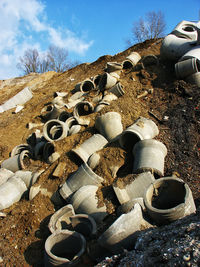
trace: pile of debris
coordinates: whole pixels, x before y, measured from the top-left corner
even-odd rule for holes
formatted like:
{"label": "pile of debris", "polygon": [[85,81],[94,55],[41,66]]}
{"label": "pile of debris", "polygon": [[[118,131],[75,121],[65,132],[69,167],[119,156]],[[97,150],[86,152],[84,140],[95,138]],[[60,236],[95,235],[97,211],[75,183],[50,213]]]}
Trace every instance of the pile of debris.
{"label": "pile of debris", "polygon": [[[75,85],[71,93],[64,91],[55,92],[53,100],[43,106],[37,122],[29,122],[26,127],[32,132],[26,140],[27,142],[14,147],[9,157],[1,162],[0,177],[0,210],[6,209],[20,200],[22,196],[29,194],[29,200],[33,200],[40,194],[51,199],[57,210],[51,217],[48,226],[50,234],[45,243],[45,266],[52,266],[63,264],[82,264],[85,254],[91,260],[97,262],[108,256],[132,249],[142,230],[170,223],[193,213],[196,209],[191,190],[186,182],[175,175],[165,176],[164,165],[167,154],[167,148],[162,142],[155,139],[159,132],[159,128],[153,120],[140,115],[124,130],[122,117],[119,110],[107,110],[112,103],[117,101],[124,96],[126,90],[121,80],[121,76],[138,70],[144,79],[149,77],[146,68],[159,65],[159,58],[153,54],[141,55],[134,51],[121,62],[115,61],[108,61],[103,73],[83,80]],[[49,191],[36,182],[49,168],[34,168],[40,161],[50,166],[54,166],[50,176],[59,178],[64,175],[65,163],[59,159],[63,157],[62,145],[64,140],[79,134],[80,138],[67,155],[76,162],[78,167],[74,172],[68,175],[66,181],[61,182],[57,190]],[[136,95],[138,100],[153,94],[153,88],[148,88],[149,84],[141,93]],[[116,156],[107,162],[110,150],[115,150]],[[165,38],[161,47],[161,57],[165,42]],[[169,117],[165,116],[163,120],[167,121]],[[199,64],[195,58],[195,66]],[[90,135],[86,134],[89,127]],[[126,167],[130,170],[128,175]]]}

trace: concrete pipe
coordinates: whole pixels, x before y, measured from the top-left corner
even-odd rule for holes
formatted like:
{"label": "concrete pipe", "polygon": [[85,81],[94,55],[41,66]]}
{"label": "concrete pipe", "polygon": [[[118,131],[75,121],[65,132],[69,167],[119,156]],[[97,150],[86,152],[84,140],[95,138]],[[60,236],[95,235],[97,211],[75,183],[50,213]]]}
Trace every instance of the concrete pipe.
{"label": "concrete pipe", "polygon": [[189,39],[193,41],[197,41],[198,37],[197,26],[197,24],[189,21],[185,21],[183,20],[173,29],[172,34],[176,35],[177,37]]}
{"label": "concrete pipe", "polygon": [[11,152],[11,157],[12,157],[19,154],[23,151],[25,151],[23,150],[29,151],[31,157],[33,155],[33,151],[32,147],[28,144],[24,143],[26,144],[21,144],[14,147]]}
{"label": "concrete pipe", "polygon": [[178,37],[177,36],[173,34],[170,34],[166,36],[162,42],[160,50],[160,54],[162,59],[167,60],[178,61],[185,53],[192,49],[195,43],[195,41],[190,40],[190,39]]}
{"label": "concrete pipe", "polygon": [[135,144],[139,141],[146,139],[152,139],[159,134],[159,131],[157,125],[151,120],[147,118],[141,117],[140,116],[137,120],[122,133],[119,139],[120,146],[126,150],[132,150]]}
{"label": "concrete pipe", "polygon": [[99,165],[100,159],[100,155],[99,154],[95,152],[95,153],[92,154],[89,158],[87,162],[88,166],[93,170],[94,169]]}
{"label": "concrete pipe", "polygon": [[119,113],[115,112],[108,112],[98,117],[97,118],[95,122],[95,127],[108,141],[109,142],[114,141],[119,137],[123,130],[123,128],[121,120],[121,116]]}
{"label": "concrete pipe", "polygon": [[144,201],[143,197],[138,197],[140,198],[134,198],[120,205],[117,209],[117,216],[121,216],[122,214],[130,212],[133,208],[136,203],[138,203],[141,207],[143,211],[146,211],[146,209],[144,205]]}
{"label": "concrete pipe", "polygon": [[26,185],[20,178],[15,175],[10,178],[3,184],[0,187],[0,210],[10,207],[13,204],[17,202],[21,199],[21,197],[23,194],[27,189]]}
{"label": "concrete pipe", "polygon": [[77,103],[74,108],[73,114],[75,118],[78,118],[80,116],[85,116],[90,114],[93,113],[94,109],[93,105],[91,105],[93,104],[87,101],[82,101],[78,103]]}
{"label": "concrete pipe", "polygon": [[82,144],[77,146],[78,147],[73,148],[72,150],[83,162],[87,162],[90,156],[94,153],[104,148],[108,143],[107,139],[103,136],[100,134],[94,134],[94,135],[89,138],[90,139],[85,140]]}
{"label": "concrete pipe", "polygon": [[122,86],[120,82],[118,82],[118,83],[108,90],[108,92],[109,92],[117,96],[118,97],[123,96],[125,93],[123,89],[123,84]]}
{"label": "concrete pipe", "polygon": [[0,185],[1,185],[7,181],[10,177],[14,175],[15,174],[11,171],[4,168],[0,168]]}
{"label": "concrete pipe", "polygon": [[40,142],[39,142],[35,145],[34,150],[34,159],[39,160],[43,159],[42,158],[44,146],[46,143],[46,141],[42,141]]}
{"label": "concrete pipe", "polygon": [[76,191],[83,186],[90,185],[94,185],[98,186],[99,185],[103,182],[103,178],[99,176],[94,172],[92,170],[87,164],[88,163],[83,163],[77,170],[77,171],[67,178],[65,183],[62,186],[59,191],[60,195],[64,198],[63,199],[67,200],[71,197],[72,193]]}
{"label": "concrete pipe", "polygon": [[112,252],[113,253],[119,253],[123,252],[124,249],[129,249],[133,247],[136,240],[141,229],[141,228],[145,229],[144,225],[144,221],[141,208],[139,204],[137,202],[129,213],[121,215],[103,234],[99,237],[97,241],[101,246],[106,248]]}
{"label": "concrete pipe", "polygon": [[53,233],[58,230],[66,230],[69,228],[71,221],[70,222],[70,217],[75,215],[75,213],[72,205],[70,204],[68,204],[63,207],[55,212],[51,217],[49,222],[48,227],[51,233]]}
{"label": "concrete pipe", "polygon": [[17,172],[16,170],[15,175],[18,177],[25,183],[27,188],[29,189],[37,180],[39,176],[40,176],[43,171],[44,170],[37,172],[34,173],[30,171],[20,170],[18,171]]}
{"label": "concrete pipe", "polygon": [[85,251],[86,246],[86,242],[84,237],[81,234],[67,230],[59,230],[54,233],[50,235],[47,239],[45,243],[45,267],[60,266],[77,266],[77,265],[81,259],[81,257]]}
{"label": "concrete pipe", "polygon": [[104,73],[101,77],[100,81],[99,82],[99,87],[100,91],[102,91],[107,90],[111,88],[117,83],[119,79],[119,75],[115,73],[115,75],[112,71],[112,73]]}
{"label": "concrete pipe", "polygon": [[122,63],[123,69],[126,69],[134,67],[139,61],[141,58],[140,54],[136,52],[133,52],[128,56],[126,58]]}
{"label": "concrete pipe", "polygon": [[1,163],[1,168],[4,168],[9,170],[13,172],[15,172],[22,169],[26,169],[30,164],[30,156],[29,151],[25,150],[24,149],[21,153],[9,158],[5,160]]}
{"label": "concrete pipe", "polygon": [[159,63],[158,57],[153,54],[149,54],[149,55],[144,56],[141,61],[141,62],[145,68],[146,67],[153,65],[158,65]]}
{"label": "concrete pipe", "polygon": [[96,234],[97,230],[97,226],[95,221],[91,216],[84,214],[75,214],[77,215],[70,216],[70,219],[73,230],[81,234],[87,239],[89,239]]}
{"label": "concrete pipe", "polygon": [[65,138],[68,134],[69,129],[66,123],[63,122],[58,120],[50,120],[44,124],[43,130],[43,134],[45,139],[50,142],[55,141],[61,140],[61,139]]}
{"label": "concrete pipe", "polygon": [[164,174],[164,160],[167,153],[167,149],[165,145],[162,143],[156,140],[152,139],[147,139],[149,140],[143,140],[136,143],[133,149],[134,162],[133,167],[133,173],[139,173],[147,171],[149,171],[159,176],[163,176]]}
{"label": "concrete pipe", "polygon": [[200,61],[196,58],[191,58],[184,60],[176,63],[175,66],[176,77],[180,79],[184,78],[200,71]]}
{"label": "concrete pipe", "polygon": [[117,62],[107,62],[105,71],[109,73],[122,70],[122,64]]}
{"label": "concrete pipe", "polygon": [[129,178],[130,182],[123,186],[118,187],[117,185],[117,181],[116,183],[113,183],[113,188],[119,202],[122,204],[127,202],[134,198],[142,197],[143,198],[147,188],[148,188],[150,184],[154,182],[155,180],[154,176],[149,172],[145,172],[135,176],[136,175],[131,175],[133,176]]}
{"label": "concrete pipe", "polygon": [[156,223],[160,225],[169,223],[178,219],[182,218],[195,212],[196,209],[193,198],[192,193],[189,187],[182,179],[171,177],[165,177],[157,180],[152,183],[148,188],[145,194],[144,201],[147,211],[149,215]]}
{"label": "concrete pipe", "polygon": [[93,80],[94,83],[97,88],[98,86],[102,75],[95,75],[92,80]]}
{"label": "concrete pipe", "polygon": [[59,153],[55,151],[55,147],[53,143],[49,142],[48,142],[46,143],[45,144],[43,150],[43,155],[42,157],[45,162],[49,164],[51,164],[55,161],[60,157]]}
{"label": "concrete pipe", "polygon": [[197,46],[191,49],[186,53],[182,56],[181,60],[185,60],[187,59],[194,58],[198,59],[199,62],[200,60],[200,46]]}
{"label": "concrete pipe", "polygon": [[50,104],[46,106],[41,110],[41,117],[46,121],[54,119],[57,119],[59,116],[61,112],[61,110],[53,104]]}
{"label": "concrete pipe", "polygon": [[92,216],[97,223],[99,223],[108,215],[106,211],[106,207],[105,205],[100,207],[98,205],[98,200],[96,195],[98,188],[97,186],[93,185],[86,185],[88,186],[83,186],[78,190],[75,193],[72,197],[70,202],[73,206],[76,213],[86,214]]}
{"label": "concrete pipe", "polygon": [[85,92],[89,92],[93,90],[94,90],[95,86],[94,82],[92,80],[88,79],[85,80],[81,83],[80,90],[81,91],[85,93]]}
{"label": "concrete pipe", "polygon": [[94,110],[94,112],[98,112],[107,106],[111,105],[110,104],[110,103],[102,101],[100,102],[96,105],[96,106]]}

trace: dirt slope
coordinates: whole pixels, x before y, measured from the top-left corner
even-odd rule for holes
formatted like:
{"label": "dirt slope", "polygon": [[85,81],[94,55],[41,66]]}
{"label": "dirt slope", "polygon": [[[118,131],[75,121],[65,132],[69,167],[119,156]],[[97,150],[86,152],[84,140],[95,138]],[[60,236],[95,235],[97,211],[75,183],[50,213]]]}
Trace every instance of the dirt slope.
{"label": "dirt slope", "polygon": [[[151,65],[141,70],[124,70],[120,76],[120,81],[124,87],[125,94],[98,113],[89,114],[90,122],[88,127],[82,126],[81,132],[56,142],[56,149],[62,156],[51,165],[45,163],[38,160],[31,163],[30,170],[45,168],[45,172],[40,176],[36,184],[40,185],[51,193],[55,192],[60,184],[64,183],[69,174],[77,170],[79,163],[70,153],[71,149],[97,132],[94,127],[95,118],[100,114],[110,111],[120,112],[124,129],[133,123],[140,115],[152,119],[158,126],[160,132],[156,139],[164,143],[168,150],[165,163],[165,176],[169,176],[175,173],[190,186],[195,200],[196,206],[200,206],[200,163],[199,159],[200,149],[200,90],[195,86],[176,80],[173,64],[160,61],[160,50],[161,40],[157,41],[147,41],[132,47],[121,53],[111,56],[107,55],[90,64],[82,64],[61,74],[51,72],[43,74],[31,74],[27,76],[0,82],[0,105],[26,86],[30,87],[33,93],[33,97],[19,113],[15,114],[13,109],[0,114],[0,162],[7,158],[15,145],[26,143],[27,137],[36,129],[29,129],[25,126],[30,122],[42,122],[39,116],[45,104],[52,101],[55,92],[67,92],[71,95],[76,84],[87,78],[103,73],[107,62],[116,61],[120,63],[133,51],[139,52],[141,56],[152,54],[158,56],[159,65]],[[0,217],[0,255],[2,259],[1,266],[43,266],[44,243],[49,234],[47,227],[49,217],[55,210],[48,196],[38,194],[33,200],[29,201],[26,196],[17,203],[5,210],[6,217]],[[105,202],[109,213],[114,217],[117,205],[110,186],[113,180],[109,170],[110,164],[118,158],[122,167],[119,176],[124,176],[132,172],[132,155],[126,152],[116,143],[103,149],[101,163],[96,172],[105,179],[103,186],[100,190],[99,197],[99,202]],[[59,162],[63,162],[66,166],[61,177],[53,178],[52,173]],[[153,89],[151,94],[143,97],[137,98],[145,89]],[[83,266],[94,265],[92,261],[86,257]],[[41,131],[43,127],[38,127]]]}

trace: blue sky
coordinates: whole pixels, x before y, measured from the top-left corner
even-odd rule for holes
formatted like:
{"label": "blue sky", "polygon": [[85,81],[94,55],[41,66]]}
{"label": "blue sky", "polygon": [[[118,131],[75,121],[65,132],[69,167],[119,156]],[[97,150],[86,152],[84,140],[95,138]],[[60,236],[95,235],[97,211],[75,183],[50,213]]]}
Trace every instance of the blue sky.
{"label": "blue sky", "polygon": [[66,0],[0,0],[0,57],[1,61],[0,68],[0,79],[5,79],[21,75],[19,71],[16,67],[19,57],[23,55],[25,50],[31,48],[37,48],[39,52],[44,53],[50,44],[67,48],[69,53],[69,59],[72,61],[78,60],[80,62],[92,62],[101,56],[108,54],[113,55],[126,49],[126,40],[131,37],[131,30],[133,22],[144,16],[147,12],[160,10],[164,13],[167,26],[166,35],[182,20],[199,20],[200,0],[167,0],[169,1],[154,0],[150,1],[146,0]]}

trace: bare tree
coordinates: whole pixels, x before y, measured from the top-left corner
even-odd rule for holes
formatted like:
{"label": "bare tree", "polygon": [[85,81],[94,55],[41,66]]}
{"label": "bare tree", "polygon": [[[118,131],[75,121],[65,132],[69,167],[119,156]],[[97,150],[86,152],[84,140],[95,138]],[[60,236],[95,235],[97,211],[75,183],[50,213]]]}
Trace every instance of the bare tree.
{"label": "bare tree", "polygon": [[38,49],[27,49],[24,54],[24,56],[19,58],[19,62],[16,67],[24,72],[24,74],[28,74],[32,72],[39,72],[40,63],[39,54],[37,50]]}
{"label": "bare tree", "polygon": [[146,13],[144,18],[141,18],[137,21],[133,23],[132,33],[133,35],[133,42],[131,42],[130,38],[128,41],[127,39],[127,44],[133,43],[136,42],[142,42],[148,39],[154,39],[159,38],[164,36],[165,28],[166,28],[166,24],[164,16],[164,14],[162,11],[154,12],[156,11],[152,11],[147,13]]}
{"label": "bare tree", "polygon": [[51,45],[48,50],[47,55],[48,60],[50,65],[50,70],[52,70],[58,72],[63,72],[69,69],[70,65],[68,59],[68,52],[65,48],[61,48],[53,45]]}
{"label": "bare tree", "polygon": [[68,53],[67,49],[58,47],[53,45],[51,45],[48,49],[47,53],[40,56],[37,50],[38,49],[27,49],[24,54],[24,56],[19,58],[19,63],[17,64],[17,68],[21,70],[25,75],[30,73],[33,72],[39,73],[43,73],[48,71],[63,72],[67,70],[72,67],[74,67],[79,64],[81,63],[77,62],[71,63],[68,58]]}

